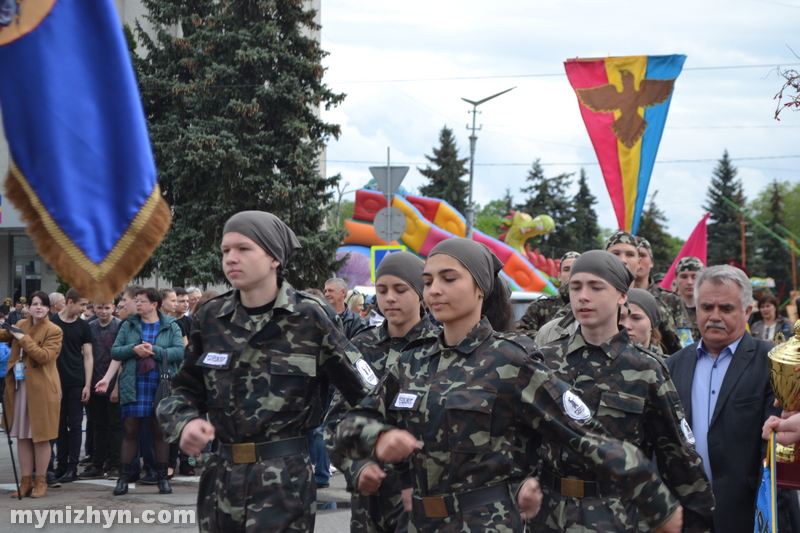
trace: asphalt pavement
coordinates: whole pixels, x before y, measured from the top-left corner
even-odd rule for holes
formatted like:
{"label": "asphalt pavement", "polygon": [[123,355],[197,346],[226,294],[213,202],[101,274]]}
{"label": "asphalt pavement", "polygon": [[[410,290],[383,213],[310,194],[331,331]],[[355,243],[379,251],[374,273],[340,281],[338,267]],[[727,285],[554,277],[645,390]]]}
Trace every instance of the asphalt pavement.
{"label": "asphalt pavement", "polygon": [[[48,531],[62,533],[90,533],[94,531],[123,531],[127,533],[181,531],[197,531],[197,524],[175,523],[185,519],[186,511],[195,511],[199,477],[176,476],[170,481],[174,494],[162,495],[154,485],[131,484],[128,495],[115,496],[111,493],[116,481],[100,480],[78,481],[47,490],[46,496],[40,499],[24,498],[20,501],[10,497],[14,489],[14,477],[6,435],[0,430],[0,532]],[[350,496],[345,489],[344,477],[338,472],[331,477],[330,488],[317,490],[317,513],[315,533],[345,533],[349,531],[350,508]],[[61,516],[63,523],[51,523]],[[129,513],[131,522],[125,523]],[[14,453],[16,458],[16,444],[14,440]],[[117,524],[120,515],[123,523]]]}

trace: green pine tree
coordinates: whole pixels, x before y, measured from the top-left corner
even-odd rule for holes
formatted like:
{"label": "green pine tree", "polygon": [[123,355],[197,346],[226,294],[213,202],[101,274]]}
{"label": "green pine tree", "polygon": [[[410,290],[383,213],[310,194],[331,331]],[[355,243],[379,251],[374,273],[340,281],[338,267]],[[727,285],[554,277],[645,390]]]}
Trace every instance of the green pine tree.
{"label": "green pine tree", "polygon": [[[785,245],[761,229],[757,229],[757,253],[762,259],[763,269],[754,273],[754,275],[773,278],[776,283],[776,287],[780,292],[781,287],[792,287],[791,271],[791,253]],[[785,197],[790,185],[786,182],[780,183],[775,180],[762,190],[752,204],[754,217],[779,235],[786,237],[781,231],[779,226],[786,227],[785,216]]]}
{"label": "green pine tree", "polygon": [[315,11],[307,9],[301,0],[281,0],[269,2],[198,0],[142,0],[153,32],[147,34],[137,22],[136,34],[145,54],[133,54],[157,165],[160,187],[173,212],[173,225],[150,263],[173,284],[207,284],[223,282],[219,249],[223,224],[232,214],[245,210],[266,210],[281,218],[297,235],[304,248],[289,263],[288,281],[299,287],[318,286],[338,267],[334,254],[343,233],[336,228],[322,229],[327,208],[337,179],[320,176],[318,161],[326,139],[339,136],[340,126],[321,121],[317,110],[338,105],[345,96],[331,91],[322,81],[324,52],[311,33],[320,29],[314,21]]}
{"label": "green pine tree", "polygon": [[597,203],[597,199],[591,192],[588,186],[585,170],[581,168],[578,181],[578,191],[573,198],[572,203],[573,208],[572,215],[572,220],[566,225],[566,231],[572,235],[575,241],[575,251],[582,252],[599,248],[598,241],[598,237],[600,234],[600,229],[598,225],[598,216],[593,206]]}
{"label": "green pine tree", "polygon": [[541,214],[546,214],[552,217],[555,223],[555,231],[543,237],[541,242],[535,246],[532,243],[531,248],[538,247],[541,253],[546,257],[559,259],[567,251],[577,250],[576,235],[568,228],[574,217],[573,200],[567,194],[571,181],[572,173],[559,175],[552,178],[546,178],[540,160],[536,159],[526,177],[526,181],[531,184],[520,190],[529,195],[524,203],[518,205],[516,209],[535,217]]}
{"label": "green pine tree", "polygon": [[708,265],[728,264],[728,258],[741,263],[741,215],[721,197],[726,197],[741,207],[745,206],[745,199],[743,194],[741,180],[736,179],[738,171],[731,162],[726,149],[714,170],[710,186],[707,193],[707,203],[703,208],[711,213],[710,220],[707,227],[708,235]]}
{"label": "green pine tree", "polygon": [[417,168],[421,174],[430,180],[429,184],[419,187],[420,195],[445,200],[460,213],[465,214],[469,189],[469,183],[461,178],[469,173],[466,165],[468,158],[459,159],[457,146],[452,130],[445,126],[441,130],[439,140],[440,144],[439,148],[433,148],[434,156],[425,156],[436,168],[428,166],[424,169]]}

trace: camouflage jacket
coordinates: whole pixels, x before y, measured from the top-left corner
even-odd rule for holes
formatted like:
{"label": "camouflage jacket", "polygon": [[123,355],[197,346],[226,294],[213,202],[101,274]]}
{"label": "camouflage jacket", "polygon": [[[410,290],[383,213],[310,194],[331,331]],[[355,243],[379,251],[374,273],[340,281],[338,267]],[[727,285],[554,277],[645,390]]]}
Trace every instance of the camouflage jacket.
{"label": "camouflage jacket", "polygon": [[687,330],[691,333],[691,337],[688,341],[687,346],[695,342],[700,342],[701,337],[697,323],[697,316],[695,307],[690,308],[685,305],[681,299],[680,306],[680,314],[676,320],[676,324],[680,329]]}
{"label": "camouflage jacket", "polygon": [[[657,283],[651,283],[647,290],[660,302],[665,305],[661,309],[662,314],[666,308],[672,318],[679,343],[681,348],[685,347],[700,340],[699,331],[696,326],[696,318],[687,317],[686,309],[680,296],[674,292],[661,288]],[[675,353],[674,351],[668,352],[663,352],[667,354]]]}
{"label": "camouflage jacket", "polygon": [[515,488],[530,474],[530,462],[525,452],[531,442],[539,442],[545,434],[570,446],[585,459],[587,467],[612,480],[625,496],[635,501],[642,514],[655,529],[666,521],[677,507],[677,501],[660,481],[653,465],[633,446],[607,437],[577,397],[532,354],[533,344],[529,338],[520,334],[494,332],[485,316],[456,347],[446,347],[442,333],[436,338],[412,343],[360,405],[348,413],[336,430],[335,445],[353,459],[370,458],[380,433],[397,428],[407,430],[423,443],[423,448],[410,456],[411,479],[415,495],[421,497],[453,493],[506,482]]}
{"label": "camouflage jacket", "polygon": [[209,301],[201,307],[194,317],[184,360],[172,383],[174,393],[159,405],[158,416],[168,442],[177,442],[186,422],[206,414],[216,431],[216,439],[224,443],[269,441],[304,436],[319,424],[322,399],[326,399],[329,382],[336,386],[347,400],[357,404],[368,391],[368,383],[375,384],[377,380],[368,365],[340,330],[334,324],[334,317],[317,298],[295,290],[285,281],[280,288],[272,309],[262,315],[249,316],[239,301],[238,291],[233,291]]}
{"label": "camouflage jacket", "polygon": [[[361,332],[352,339],[353,344],[370,364],[379,378],[385,374],[387,368],[395,364],[402,352],[409,343],[420,338],[435,338],[440,329],[432,324],[426,316],[403,337],[393,338],[389,336],[386,322],[377,327],[373,327]],[[354,461],[336,451],[333,446],[333,435],[336,427],[336,423],[348,408],[338,390],[331,403],[332,407],[326,419],[326,444],[332,464],[342,471],[346,478],[348,490],[356,491],[357,487],[354,481],[359,473],[367,466],[371,464],[380,464],[384,470],[391,469],[391,465],[385,465],[370,459],[365,459]]]}
{"label": "camouflage jacket", "polygon": [[532,302],[524,314],[517,323],[517,330],[521,333],[525,334],[534,339],[543,325],[552,320],[565,316],[569,309],[568,290],[565,286],[560,288],[558,295],[548,295]]}
{"label": "camouflage jacket", "polygon": [[[541,348],[545,364],[562,380],[572,387],[594,413],[608,436],[625,441],[639,447],[646,457],[654,457],[663,481],[684,508],[684,529],[691,531],[710,531],[713,518],[714,497],[700,457],[694,449],[694,439],[677,392],[661,358],[632,342],[624,329],[600,346],[587,345],[579,329],[564,341]],[[637,526],[636,514],[628,502],[603,500],[603,506],[594,498],[567,498],[544,487],[545,498],[541,511],[534,521],[544,531],[561,531],[575,525],[570,521],[577,520],[592,529],[603,523],[612,530]],[[546,436],[539,457],[539,467],[561,477],[595,480],[595,476],[573,452],[556,438]],[[627,512],[628,516],[610,516],[614,513]]]}

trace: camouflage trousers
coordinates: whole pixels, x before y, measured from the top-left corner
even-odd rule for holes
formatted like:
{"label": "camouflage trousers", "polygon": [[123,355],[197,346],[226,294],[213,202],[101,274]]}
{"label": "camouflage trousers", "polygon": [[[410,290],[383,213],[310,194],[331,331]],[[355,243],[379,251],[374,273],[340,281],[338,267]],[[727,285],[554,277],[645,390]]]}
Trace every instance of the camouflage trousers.
{"label": "camouflage trousers", "polygon": [[550,533],[603,533],[632,532],[639,531],[639,525],[638,512],[633,505],[626,505],[618,498],[581,498],[565,497],[549,488],[542,486],[543,498],[540,511],[530,522],[530,531]]}
{"label": "camouflage trousers", "polygon": [[401,486],[398,476],[394,471],[390,471],[381,484],[379,491],[369,495],[363,494],[353,495],[352,500],[351,533],[407,533],[409,517],[405,511],[402,503]]}
{"label": "camouflage trousers", "polygon": [[314,531],[316,504],[316,490],[308,454],[296,454],[248,464],[234,464],[214,454],[205,468],[199,485],[197,512],[200,531],[226,533],[248,533],[275,532],[310,533]]}
{"label": "camouflage trousers", "polygon": [[445,518],[429,518],[412,511],[411,522],[408,529],[409,533],[523,533],[525,529],[525,524],[517,508],[509,502],[498,502],[462,511]]}

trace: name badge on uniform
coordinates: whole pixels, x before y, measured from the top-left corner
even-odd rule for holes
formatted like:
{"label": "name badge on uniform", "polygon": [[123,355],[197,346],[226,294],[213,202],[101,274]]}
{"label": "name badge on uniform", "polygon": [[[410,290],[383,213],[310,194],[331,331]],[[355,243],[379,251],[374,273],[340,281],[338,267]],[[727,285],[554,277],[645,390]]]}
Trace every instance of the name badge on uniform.
{"label": "name badge on uniform", "polygon": [[208,352],[202,362],[207,365],[211,366],[220,367],[227,365],[230,354],[222,353]]}
{"label": "name badge on uniform", "polygon": [[680,423],[681,430],[685,439],[689,444],[694,445],[695,443],[695,438],[691,429],[686,419],[684,417]]}
{"label": "name badge on uniform", "polygon": [[360,358],[355,362],[355,367],[361,376],[364,381],[369,385],[374,387],[378,382],[378,378],[369,364],[369,363],[362,358]]}
{"label": "name badge on uniform", "polygon": [[418,397],[416,394],[410,393],[399,393],[394,403],[394,407],[400,409],[413,409],[414,406]]}
{"label": "name badge on uniform", "polygon": [[582,400],[580,397],[571,391],[566,391],[563,395],[563,405],[567,415],[576,420],[585,420],[591,417],[591,412],[587,405]]}

